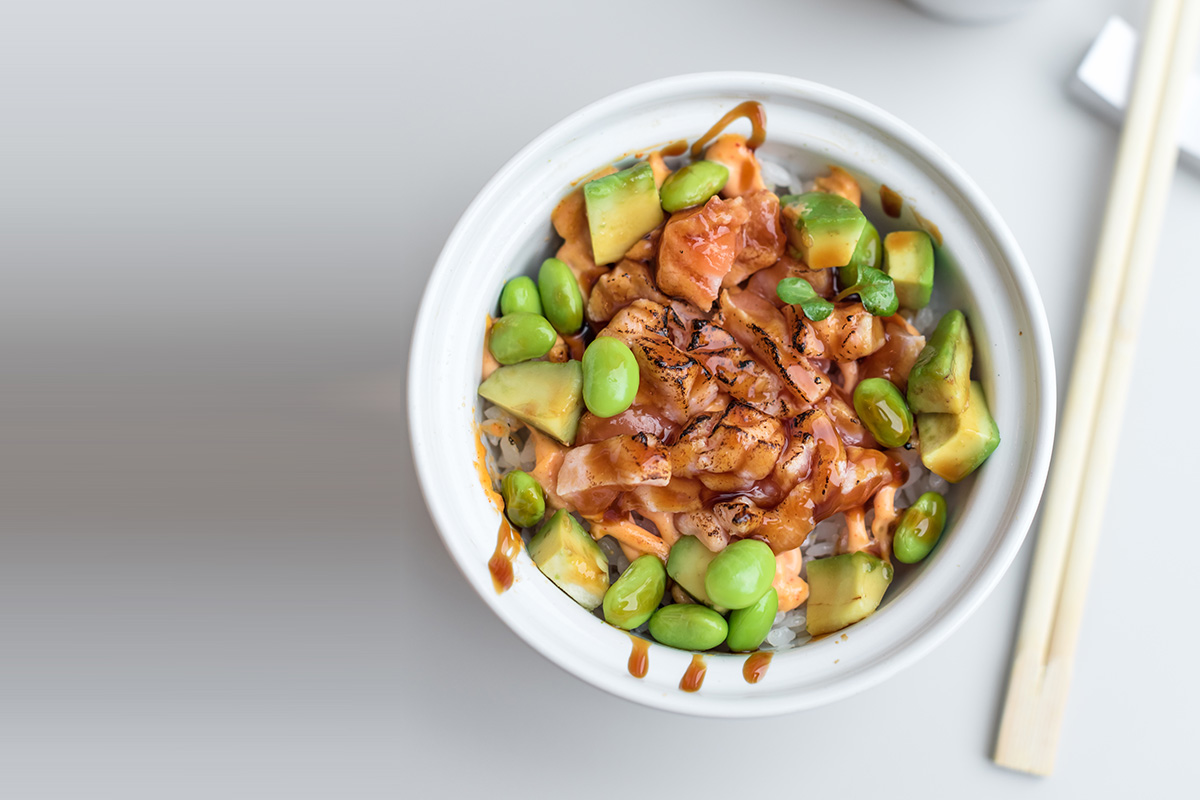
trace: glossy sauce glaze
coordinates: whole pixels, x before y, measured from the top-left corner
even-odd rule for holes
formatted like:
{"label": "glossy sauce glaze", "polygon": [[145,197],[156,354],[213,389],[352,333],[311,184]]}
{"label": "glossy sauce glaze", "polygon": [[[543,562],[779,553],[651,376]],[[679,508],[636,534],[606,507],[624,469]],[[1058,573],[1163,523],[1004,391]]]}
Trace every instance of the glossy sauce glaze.
{"label": "glossy sauce glaze", "polygon": [[742,673],[746,682],[750,684],[756,684],[765,676],[773,655],[771,652],[760,651],[752,653],[748,656],[743,665]]}
{"label": "glossy sauce glaze", "polygon": [[762,104],[754,101],[746,101],[736,106],[727,113],[692,145],[690,154],[694,157],[700,157],[706,146],[722,132],[726,127],[739,118],[745,118],[750,121],[752,128],[752,135],[747,140],[746,144],[752,150],[760,146],[766,138],[766,120],[765,109]]}
{"label": "glossy sauce glaze", "polygon": [[501,594],[512,586],[514,578],[513,569],[513,561],[520,552],[522,545],[522,540],[519,532],[511,526],[506,518],[502,516],[495,551],[488,565],[497,594]]}
{"label": "glossy sauce glaze", "polygon": [[632,642],[632,649],[629,658],[627,667],[630,675],[639,679],[644,678],[648,670],[648,660],[649,642],[637,636],[630,634]]}
{"label": "glossy sauce glaze", "polygon": [[690,664],[682,678],[679,685],[680,690],[690,693],[697,692],[702,686],[706,673],[706,665],[703,656],[697,652],[693,656]]}

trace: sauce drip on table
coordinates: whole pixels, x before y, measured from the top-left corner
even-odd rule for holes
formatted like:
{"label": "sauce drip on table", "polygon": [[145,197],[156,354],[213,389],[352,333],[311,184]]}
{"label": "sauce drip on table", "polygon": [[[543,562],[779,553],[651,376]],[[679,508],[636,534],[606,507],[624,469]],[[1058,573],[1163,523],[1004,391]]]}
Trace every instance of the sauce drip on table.
{"label": "sauce drip on table", "polygon": [[759,651],[751,654],[744,663],[742,672],[744,678],[747,683],[752,684],[758,683],[765,675],[772,659],[773,654],[770,652]]}
{"label": "sauce drip on table", "polygon": [[648,670],[648,641],[639,637],[629,634],[632,641],[632,650],[628,662],[628,671],[634,677],[639,679],[644,678]]}
{"label": "sauce drip on table", "polygon": [[691,662],[680,682],[679,687],[684,692],[694,693],[700,689],[703,683],[706,673],[706,665],[701,654],[698,653],[693,655]]}
{"label": "sauce drip on table", "polygon": [[512,527],[506,518],[502,517],[495,551],[489,562],[489,568],[497,594],[501,594],[511,587],[514,579],[512,562],[521,550],[522,540],[519,532]]}
{"label": "sauce drip on table", "polygon": [[895,191],[885,185],[881,185],[880,190],[880,196],[882,208],[886,215],[893,218],[899,218],[901,214],[903,206],[903,198]]}
{"label": "sauce drip on table", "polygon": [[691,152],[692,157],[699,157],[708,143],[714,139],[732,122],[743,117],[750,121],[752,128],[752,134],[746,142],[747,146],[752,150],[760,146],[766,138],[766,117],[765,110],[761,103],[754,101],[746,101],[736,106],[727,113],[692,145]]}

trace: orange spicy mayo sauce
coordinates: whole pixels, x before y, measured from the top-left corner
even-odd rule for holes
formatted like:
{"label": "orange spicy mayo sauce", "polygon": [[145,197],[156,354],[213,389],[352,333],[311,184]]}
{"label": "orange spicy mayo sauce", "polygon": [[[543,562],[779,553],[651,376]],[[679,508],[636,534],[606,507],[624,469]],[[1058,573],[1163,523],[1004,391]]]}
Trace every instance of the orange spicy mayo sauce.
{"label": "orange spicy mayo sauce", "polygon": [[727,113],[692,145],[691,150],[692,157],[699,157],[708,143],[714,139],[732,122],[743,117],[750,121],[752,128],[752,134],[745,144],[752,150],[760,146],[766,138],[766,116],[764,107],[756,101],[746,101],[736,106]]}

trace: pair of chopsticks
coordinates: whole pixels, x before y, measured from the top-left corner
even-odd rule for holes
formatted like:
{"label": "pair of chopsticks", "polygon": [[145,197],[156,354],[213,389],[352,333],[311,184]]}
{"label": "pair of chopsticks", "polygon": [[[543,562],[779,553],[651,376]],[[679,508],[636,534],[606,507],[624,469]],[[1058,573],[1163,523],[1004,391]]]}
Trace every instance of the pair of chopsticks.
{"label": "pair of chopsticks", "polygon": [[1118,441],[1109,421],[1123,415],[1138,334],[1178,150],[1177,144],[1185,91],[1200,40],[1200,0],[1155,0],[1150,12],[1120,144],[1050,477],[994,758],[1001,766],[1042,775],[1052,773],[1072,673],[1087,588],[1099,534]]}

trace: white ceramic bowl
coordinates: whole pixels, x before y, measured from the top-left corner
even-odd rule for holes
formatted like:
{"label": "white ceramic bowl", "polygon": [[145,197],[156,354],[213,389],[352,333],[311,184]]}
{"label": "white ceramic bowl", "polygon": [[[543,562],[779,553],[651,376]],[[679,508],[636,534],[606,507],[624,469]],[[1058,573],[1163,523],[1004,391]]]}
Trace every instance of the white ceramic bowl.
{"label": "white ceramic bowl", "polygon": [[[568,117],[529,144],[489,181],[455,227],[428,282],[416,326],[410,361],[409,406],[412,445],[421,484],[434,521],[467,581],[507,625],[539,652],[573,674],[612,693],[648,705],[698,715],[737,717],[779,713],[823,704],[871,686],[927,653],[971,613],[1000,579],[1021,544],[1036,509],[1045,480],[1053,438],[1055,386],[1050,339],[1040,299],[1016,241],[984,195],[949,158],[909,126],[861,100],[823,86],[784,76],[713,72],[659,80],[615,94]],[[631,152],[681,138],[695,138],[732,106],[751,98],[767,108],[767,143],[759,153],[811,176],[832,162],[864,175],[864,207],[879,220],[878,182],[887,184],[941,230],[945,244],[940,254],[935,305],[965,309],[976,341],[976,374],[983,382],[1004,441],[983,468],[951,491],[949,530],[933,556],[893,585],[878,612],[844,633],[776,654],[763,681],[750,686],[741,676],[745,656],[707,655],[708,674],[700,693],[683,693],[677,687],[692,655],[651,644],[647,677],[637,680],[626,671],[631,638],[586,612],[544,577],[523,551],[515,562],[515,586],[497,595],[488,569],[501,517],[484,493],[476,470],[479,379],[484,316],[493,311],[502,284],[515,274],[530,273],[559,245],[549,222],[551,210],[576,179]]]}

